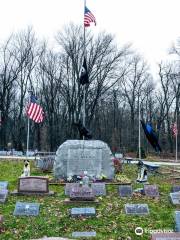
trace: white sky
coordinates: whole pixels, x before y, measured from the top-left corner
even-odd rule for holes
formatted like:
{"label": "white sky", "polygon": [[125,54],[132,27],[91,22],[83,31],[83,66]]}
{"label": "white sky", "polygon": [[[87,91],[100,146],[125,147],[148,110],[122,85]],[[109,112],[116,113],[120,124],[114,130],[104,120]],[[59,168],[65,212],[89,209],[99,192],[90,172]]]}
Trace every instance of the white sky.
{"label": "white sky", "polygon": [[[92,26],[90,29],[96,33],[102,30],[105,30],[115,35],[118,43],[123,44],[128,42],[132,42],[135,49],[147,59],[154,71],[156,63],[167,57],[167,51],[173,41],[174,43],[180,35],[180,0],[98,0],[86,0],[86,5],[96,17],[97,23],[96,27]],[[66,24],[72,22],[79,24],[83,23],[84,0],[0,0],[1,13],[0,14],[0,41],[6,38],[14,31],[22,30],[29,25],[32,25],[39,36],[52,39],[57,32],[59,30]]]}

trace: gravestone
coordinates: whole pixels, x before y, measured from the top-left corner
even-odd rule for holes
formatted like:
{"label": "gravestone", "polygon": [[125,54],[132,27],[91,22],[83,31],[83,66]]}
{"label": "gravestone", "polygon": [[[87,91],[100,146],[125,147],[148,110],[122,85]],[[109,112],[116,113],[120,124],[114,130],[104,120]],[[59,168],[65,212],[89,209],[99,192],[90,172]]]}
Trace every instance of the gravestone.
{"label": "gravestone", "polygon": [[174,185],[172,188],[172,192],[180,192],[180,185]]}
{"label": "gravestone", "polygon": [[[91,183],[91,187],[95,196],[106,196],[106,187],[105,183]],[[70,192],[73,187],[78,187],[79,185],[79,183],[66,183],[65,188],[65,194],[66,196],[70,196]]]}
{"label": "gravestone", "polygon": [[0,215],[0,224],[2,224],[4,220],[3,215]]}
{"label": "gravestone", "polygon": [[13,215],[18,216],[24,216],[22,215],[29,216],[38,216],[39,214],[39,210],[40,204],[38,203],[33,203],[21,202],[17,202],[15,208]]}
{"label": "gravestone", "polygon": [[29,177],[20,177],[18,180],[18,190],[13,192],[12,193],[12,194],[27,195],[52,195],[55,193],[51,191],[49,191],[49,185],[48,178],[44,177],[36,176],[31,176]]}
{"label": "gravestone", "polygon": [[92,231],[93,232],[74,232],[72,233],[72,237],[78,238],[81,237],[96,237],[96,232]]}
{"label": "gravestone", "polygon": [[105,183],[93,183],[91,184],[92,188],[93,192],[94,192],[95,196],[106,196],[106,187]]}
{"label": "gravestone", "polygon": [[90,186],[83,185],[81,186],[76,186],[72,188],[71,187],[70,194],[70,200],[78,200],[83,201],[87,200],[92,201],[95,199],[95,196],[93,192],[92,188],[88,187]]}
{"label": "gravestone", "polygon": [[173,192],[175,193],[170,193],[171,202],[175,205],[179,205],[180,203],[180,192]]}
{"label": "gravestone", "polygon": [[114,179],[114,170],[113,163],[111,159],[112,154],[107,144],[101,141],[97,140],[68,140],[62,144],[57,150],[54,165],[54,175],[56,179],[66,179],[75,175],[79,176],[83,176],[84,171],[88,171],[88,176],[93,177],[100,180],[102,175],[105,175],[107,179]]}
{"label": "gravestone", "polygon": [[151,197],[159,197],[159,193],[158,188],[156,185],[144,185],[144,192],[146,196]]}
{"label": "gravestone", "polygon": [[118,188],[119,195],[122,197],[131,197],[132,195],[132,186],[130,185],[119,185]]}
{"label": "gravestone", "polygon": [[0,181],[0,189],[7,189],[8,185],[8,182],[6,181]]}
{"label": "gravestone", "polygon": [[73,187],[78,187],[79,185],[79,183],[66,183],[65,188],[65,195],[68,196],[70,195],[70,192]]}
{"label": "gravestone", "polygon": [[156,234],[152,234],[151,239],[152,240],[180,240],[180,233],[154,233]]}
{"label": "gravestone", "polygon": [[83,217],[95,216],[96,212],[94,207],[87,207],[85,208],[72,208],[70,213],[72,217],[85,216]]}
{"label": "gravestone", "polygon": [[148,205],[146,204],[125,204],[125,210],[126,214],[141,215],[145,215],[149,214],[149,212]]}
{"label": "gravestone", "polygon": [[0,189],[0,203],[5,203],[6,200],[8,195],[8,190],[6,189]]}
{"label": "gravestone", "polygon": [[175,211],[175,224],[176,222],[175,230],[178,232],[180,232],[180,211]]}
{"label": "gravestone", "polygon": [[53,168],[54,163],[55,159],[55,156],[53,155],[51,156],[46,156],[42,157],[39,159],[37,159],[37,167],[43,171],[51,171]]}

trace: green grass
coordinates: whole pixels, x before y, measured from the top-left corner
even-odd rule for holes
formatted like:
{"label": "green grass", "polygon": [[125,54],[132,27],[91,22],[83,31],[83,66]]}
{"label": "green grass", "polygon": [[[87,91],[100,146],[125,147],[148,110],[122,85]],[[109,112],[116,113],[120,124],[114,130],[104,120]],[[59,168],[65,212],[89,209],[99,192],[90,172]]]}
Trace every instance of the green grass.
{"label": "green grass", "polygon": [[[71,218],[69,215],[69,209],[78,205],[64,205],[62,201],[66,198],[64,194],[64,187],[50,185],[50,189],[56,192],[55,196],[42,197],[38,196],[15,196],[9,195],[6,204],[0,204],[0,214],[3,214],[5,220],[3,226],[5,231],[0,234],[0,239],[7,240],[16,239],[21,240],[28,240],[34,238],[39,238],[44,236],[65,237],[71,238],[72,231],[96,231],[97,235],[95,239],[104,240],[125,240],[130,236],[132,240],[143,240],[150,239],[150,234],[148,231],[141,236],[136,236],[135,231],[134,233],[136,227],[141,227],[148,230],[165,229],[174,229],[174,212],[177,208],[171,204],[169,200],[169,193],[171,189],[171,185],[168,181],[167,176],[163,175],[158,175],[156,176],[150,176],[149,183],[156,184],[159,186],[160,194],[160,199],[151,199],[145,196],[135,196],[131,198],[120,198],[117,193],[117,186],[107,186],[107,196],[99,198],[100,204],[96,208],[96,217],[88,218]],[[21,173],[23,166],[23,161],[0,161],[0,181],[6,180],[10,182],[8,187],[10,191],[17,189],[17,180]],[[36,217],[16,217],[12,215],[17,201],[35,202],[40,203],[40,214]],[[125,215],[124,206],[127,203],[147,203],[149,207],[150,215],[144,216]],[[142,184],[136,184],[135,181],[137,175],[135,166],[128,165],[124,166],[123,174],[133,181],[133,188],[142,187]],[[32,175],[42,175],[33,166],[33,162],[31,162],[31,171]]]}

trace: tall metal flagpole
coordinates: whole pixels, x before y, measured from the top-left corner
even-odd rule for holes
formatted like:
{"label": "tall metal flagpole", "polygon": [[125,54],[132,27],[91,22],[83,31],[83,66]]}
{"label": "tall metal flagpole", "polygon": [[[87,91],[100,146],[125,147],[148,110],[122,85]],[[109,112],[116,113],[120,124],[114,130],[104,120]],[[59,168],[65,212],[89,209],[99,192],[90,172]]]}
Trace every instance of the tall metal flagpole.
{"label": "tall metal flagpole", "polygon": [[[29,134],[30,124],[30,120],[28,116],[27,132],[27,142],[26,155],[26,159],[28,157],[29,145]],[[30,103],[31,91],[28,91],[29,95],[28,105]]]}
{"label": "tall metal flagpole", "polygon": [[176,99],[176,163],[177,161],[177,155],[178,149],[177,151],[178,146],[177,141],[178,143],[177,136],[178,138],[178,133],[177,120],[177,97]]}
{"label": "tall metal flagpole", "polygon": [[139,110],[139,160],[141,160],[141,133],[140,129],[141,131],[140,126],[141,128],[140,123],[140,93],[139,96],[139,102],[138,100],[139,108],[138,106]]}
{"label": "tall metal flagpole", "polygon": [[[84,84],[83,89],[83,124],[85,127],[86,119],[85,108],[86,108],[85,93],[85,85],[87,84]],[[85,28],[85,24],[84,27],[84,58],[85,60],[86,50],[86,41]],[[85,10],[86,4],[86,0],[84,0],[84,12]]]}

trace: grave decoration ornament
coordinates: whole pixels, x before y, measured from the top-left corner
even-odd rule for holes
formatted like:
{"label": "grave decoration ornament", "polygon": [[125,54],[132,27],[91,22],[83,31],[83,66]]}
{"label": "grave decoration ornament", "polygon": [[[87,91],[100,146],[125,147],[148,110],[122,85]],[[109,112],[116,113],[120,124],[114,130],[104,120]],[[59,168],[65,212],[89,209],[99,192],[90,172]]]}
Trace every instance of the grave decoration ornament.
{"label": "grave decoration ornament", "polygon": [[147,172],[147,168],[144,164],[143,161],[139,160],[138,164],[137,165],[138,169],[138,173],[137,182],[142,182],[140,183],[144,182],[147,182],[148,178]]}
{"label": "grave decoration ornament", "polygon": [[23,171],[21,175],[21,177],[29,177],[30,175],[30,165],[29,160],[25,159],[27,160],[24,160],[24,164]]}

